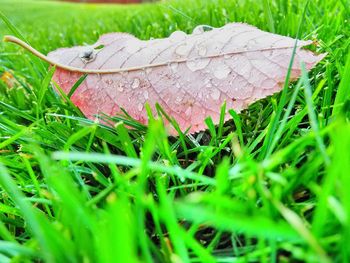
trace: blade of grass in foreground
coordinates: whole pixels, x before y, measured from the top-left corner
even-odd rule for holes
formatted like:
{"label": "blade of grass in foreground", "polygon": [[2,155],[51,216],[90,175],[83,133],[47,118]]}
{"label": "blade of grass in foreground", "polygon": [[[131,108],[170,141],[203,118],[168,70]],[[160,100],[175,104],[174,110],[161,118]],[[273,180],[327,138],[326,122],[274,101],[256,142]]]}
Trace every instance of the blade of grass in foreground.
{"label": "blade of grass in foreground", "polygon": [[[350,145],[350,141],[349,137],[350,131],[350,125],[340,118],[338,120],[330,135],[333,147],[334,147],[331,165],[328,168],[319,190],[317,206],[314,215],[312,225],[312,229],[316,236],[321,237],[325,234],[327,230],[331,228],[330,222],[334,222],[333,218],[337,218],[340,224],[341,225],[336,224],[337,231],[345,245],[350,243],[350,196],[348,192],[348,188],[350,184],[349,174],[350,168],[350,156],[348,153]],[[331,202],[332,198],[337,198],[342,205],[339,208],[341,209],[340,216],[337,215],[334,205]],[[345,262],[349,262],[350,258],[350,251],[347,249],[343,249],[341,257]]]}
{"label": "blade of grass in foreground", "polygon": [[[150,124],[142,150],[142,153],[140,163],[140,173],[137,179],[137,185],[135,195],[135,213],[136,217],[135,224],[137,229],[143,230],[147,228],[145,223],[146,221],[146,212],[143,201],[142,201],[147,192],[147,181],[151,167],[149,165],[155,150],[158,137],[162,137],[162,130],[160,121],[155,121],[151,112],[150,107],[146,104],[146,108],[149,118],[149,124]],[[146,262],[152,262],[152,255],[151,248],[148,244],[150,243],[146,231],[142,231],[139,236],[140,249],[144,257]]]}
{"label": "blade of grass in foreground", "polygon": [[[81,161],[88,162],[117,164],[127,166],[140,167],[142,160],[123,156],[101,154],[99,153],[94,153],[58,152],[54,152],[52,156],[54,159],[61,160]],[[198,180],[198,182],[204,183],[208,185],[215,185],[216,183],[215,179],[197,174],[198,173],[191,172],[178,166],[167,166],[154,162],[149,162],[148,165],[151,170],[158,172],[166,173],[171,174],[178,176],[181,180],[185,179]]]}
{"label": "blade of grass in foreground", "polygon": [[305,98],[308,110],[309,118],[312,130],[314,131],[316,139],[317,144],[322,155],[324,159],[326,165],[330,165],[330,160],[328,154],[327,156],[326,148],[324,144],[323,140],[320,135],[319,126],[316,115],[314,111],[314,105],[312,99],[312,94],[311,87],[308,76],[306,68],[304,63],[302,63],[301,68],[302,73],[301,80],[302,80],[304,84],[304,88]]}
{"label": "blade of grass in foreground", "polygon": [[38,97],[37,102],[36,109],[37,119],[39,119],[39,114],[41,113],[42,103],[42,102],[47,91],[49,87],[50,83],[51,80],[55,72],[56,68],[54,67],[52,67],[47,73],[44,78],[41,84],[40,88],[38,92],[37,99]]}
{"label": "blade of grass in foreground", "polygon": [[[20,209],[22,214],[26,221],[29,227],[32,232],[36,237],[43,251],[42,253],[44,257],[47,262],[54,262],[54,259],[60,258],[69,260],[67,255],[64,254],[62,250],[56,250],[57,241],[62,240],[62,236],[55,230],[57,229],[52,228],[47,220],[33,208],[29,202],[25,200],[23,193],[18,190],[17,186],[14,181],[8,173],[5,167],[0,163],[0,184]],[[66,242],[59,242],[65,247],[67,252],[69,252],[68,245],[70,245]]]}
{"label": "blade of grass in foreground", "polygon": [[350,52],[347,57],[347,59],[345,67],[343,71],[342,78],[342,79],[339,85],[337,93],[335,99],[332,115],[335,116],[339,115],[340,112],[342,107],[346,100],[350,99]]}
{"label": "blade of grass in foreground", "polygon": [[274,22],[271,10],[270,4],[270,0],[263,0],[263,4],[265,16],[269,27],[270,32],[275,33],[275,29]]}
{"label": "blade of grass in foreground", "polygon": [[[30,44],[30,42],[24,36],[20,31],[7,17],[0,9],[0,18],[12,33],[17,37],[21,39],[27,43]],[[44,66],[43,62],[39,59],[35,58],[36,59],[32,62],[38,67],[36,68],[42,68],[40,69],[44,70]]]}
{"label": "blade of grass in foreground", "polygon": [[30,43],[24,36],[16,26],[9,20],[5,14],[0,11],[0,18],[2,19],[5,24],[15,36],[19,38],[24,40],[26,43]]}
{"label": "blade of grass in foreground", "polygon": [[279,122],[282,112],[287,100],[287,96],[289,83],[291,76],[291,70],[293,65],[296,52],[298,38],[301,32],[301,30],[305,16],[309,1],[308,0],[305,5],[299,24],[296,37],[295,43],[293,49],[292,54],[288,68],[288,69],[280,99],[276,113],[272,119],[267,132],[259,157],[262,159],[269,157],[272,153],[273,149],[271,146],[273,142],[273,140],[276,135],[276,130],[278,127]]}
{"label": "blade of grass in foreground", "polygon": [[88,75],[89,74],[85,74],[79,78],[77,82],[73,85],[71,89],[67,95],[68,98],[70,99],[72,95],[73,95],[76,90],[82,83],[84,81]]}
{"label": "blade of grass in foreground", "polygon": [[[223,231],[229,231],[235,233],[242,233],[262,238],[277,240],[281,240],[281,239],[293,241],[300,241],[301,239],[297,232],[284,221],[276,221],[264,216],[257,216],[259,215],[249,216],[246,214],[236,212],[229,213],[226,211],[220,210],[220,204],[217,204],[214,210],[212,207],[206,206],[196,203],[195,205],[188,202],[176,202],[175,208],[178,218],[184,218],[196,224],[205,224],[214,227]],[[236,202],[232,201],[231,206],[235,208]]]}
{"label": "blade of grass in foreground", "polygon": [[[21,259],[24,259],[24,256],[26,259],[33,258],[34,258],[38,256],[33,249],[11,242],[1,240],[0,243],[0,255],[1,257],[1,253],[3,253],[12,257],[17,257],[22,256],[23,258]],[[13,261],[9,259],[8,261],[2,261],[0,257],[0,263],[1,262],[13,262]]]}
{"label": "blade of grass in foreground", "polygon": [[137,250],[136,246],[137,242],[135,239],[135,233],[138,229],[135,229],[135,220],[134,215],[131,210],[131,205],[125,194],[118,193],[118,197],[115,193],[111,193],[107,198],[106,211],[108,213],[102,213],[96,226],[94,239],[95,241],[96,252],[95,253],[100,262],[115,262],[117,256],[119,262],[137,263]]}

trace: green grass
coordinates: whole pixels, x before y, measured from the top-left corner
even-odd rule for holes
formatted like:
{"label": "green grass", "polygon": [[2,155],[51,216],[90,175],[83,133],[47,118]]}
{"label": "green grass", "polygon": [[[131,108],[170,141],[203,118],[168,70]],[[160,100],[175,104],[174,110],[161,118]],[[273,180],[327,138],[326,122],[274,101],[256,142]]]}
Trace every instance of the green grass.
{"label": "green grass", "polygon": [[207,119],[208,131],[193,135],[167,137],[160,120],[152,119],[148,128],[128,118],[112,118],[119,123],[115,128],[104,126],[86,119],[67,97],[58,96],[49,81],[52,71],[48,71],[48,65],[10,43],[0,43],[0,75],[9,71],[17,81],[12,89],[0,80],[0,262],[305,262],[350,262],[350,152],[350,81],[350,4],[348,0],[311,0],[306,7],[304,0],[238,0],[234,1],[214,0],[180,0],[137,6],[121,6],[75,5],[50,1],[0,1],[0,10],[5,17],[0,22],[0,34],[18,34],[43,53],[61,47],[94,42],[101,33],[117,31],[129,32],[143,39],[163,37],[178,29],[190,32],[196,25],[203,24],[218,26],[234,21],[246,22],[265,30],[295,37],[319,40],[318,52],[328,52],[327,57],[311,72],[304,71],[299,82],[287,86],[283,92],[256,103],[240,114],[228,109],[234,120],[215,126]]}

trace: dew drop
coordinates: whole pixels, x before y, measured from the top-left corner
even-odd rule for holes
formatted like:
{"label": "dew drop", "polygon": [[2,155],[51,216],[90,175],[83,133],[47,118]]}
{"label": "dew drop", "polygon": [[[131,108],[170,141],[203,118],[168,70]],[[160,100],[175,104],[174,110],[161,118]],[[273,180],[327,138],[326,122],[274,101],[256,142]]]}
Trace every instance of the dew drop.
{"label": "dew drop", "polygon": [[204,83],[207,88],[211,88],[212,86],[211,80],[212,79],[209,78],[205,79]]}
{"label": "dew drop", "polygon": [[187,43],[184,43],[180,45],[175,49],[175,53],[180,56],[187,56],[190,52],[192,48],[192,45]]}
{"label": "dew drop", "polygon": [[123,92],[124,90],[123,84],[119,83],[117,87],[117,89],[119,92]]}
{"label": "dew drop", "polygon": [[216,89],[213,89],[210,93],[211,98],[215,100],[218,100],[220,98],[220,94],[221,95],[219,90],[215,88]]}
{"label": "dew drop", "polygon": [[169,37],[171,41],[176,42],[182,41],[182,40],[186,39],[187,35],[185,32],[181,31],[174,31]]}
{"label": "dew drop", "polygon": [[201,34],[205,32],[203,26],[204,25],[200,25],[196,27],[195,27],[192,33],[195,35]]}
{"label": "dew drop", "polygon": [[192,107],[188,107],[185,112],[186,117],[187,116],[190,116],[192,113]]}
{"label": "dew drop", "polygon": [[214,28],[208,25],[198,25],[198,26],[194,28],[193,33],[195,35],[201,34],[207,31],[210,31]]}
{"label": "dew drop", "polygon": [[[179,178],[181,183],[185,183],[185,177],[181,176]],[[178,260],[181,261],[181,259]]]}
{"label": "dew drop", "polygon": [[224,59],[230,59],[232,56],[229,54],[225,54],[224,57]]}
{"label": "dew drop", "polygon": [[140,80],[137,78],[135,78],[131,86],[132,89],[135,89],[139,87],[140,85]]}
{"label": "dew drop", "polygon": [[146,74],[150,74],[152,72],[152,68],[151,67],[147,67],[145,70]]}
{"label": "dew drop", "polygon": [[212,83],[210,82],[206,84],[206,86],[207,88],[211,88],[212,87]]}
{"label": "dew drop", "polygon": [[120,82],[118,82],[124,84],[125,87],[128,87],[130,85],[129,80],[128,73],[126,72],[121,72],[120,75],[121,73]]}
{"label": "dew drop", "polygon": [[113,80],[109,79],[108,79],[104,81],[106,82],[105,83],[108,85],[112,85],[113,84]]}
{"label": "dew drop", "polygon": [[231,70],[227,65],[223,64],[221,65],[214,70],[214,76],[218,79],[223,79],[227,78],[229,74],[231,71]]}
{"label": "dew drop", "polygon": [[143,107],[142,103],[138,103],[138,106],[137,107],[138,111],[142,111]]}
{"label": "dew drop", "polygon": [[205,45],[198,45],[196,48],[199,56],[205,56],[207,52],[207,49]]}
{"label": "dew drop", "polygon": [[175,104],[179,105],[179,103],[180,105],[182,101],[182,97],[178,96],[177,96],[175,100]]}
{"label": "dew drop", "polygon": [[146,101],[147,100],[149,99],[149,94],[147,90],[145,90],[143,94]]}
{"label": "dew drop", "polygon": [[204,58],[202,59],[190,60],[186,62],[187,67],[193,72],[199,70],[203,69],[209,64],[210,60],[209,58]]}
{"label": "dew drop", "polygon": [[256,48],[256,41],[254,40],[255,41],[250,40],[247,44],[246,47],[248,50],[252,50],[255,46]]}
{"label": "dew drop", "polygon": [[176,71],[178,67],[178,63],[174,62],[176,63],[170,63],[169,65],[172,71],[175,72],[176,72]]}
{"label": "dew drop", "polygon": [[79,53],[79,56],[84,63],[92,62],[95,58],[96,56],[95,49],[94,51],[93,47],[87,47]]}

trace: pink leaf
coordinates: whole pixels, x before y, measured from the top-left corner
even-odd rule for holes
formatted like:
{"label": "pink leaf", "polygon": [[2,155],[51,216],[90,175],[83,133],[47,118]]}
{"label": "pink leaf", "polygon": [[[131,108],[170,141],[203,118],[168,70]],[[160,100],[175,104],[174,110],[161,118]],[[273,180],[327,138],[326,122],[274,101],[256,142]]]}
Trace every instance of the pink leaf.
{"label": "pink leaf", "polygon": [[[173,32],[168,38],[143,41],[125,33],[112,33],[104,35],[93,45],[59,49],[50,53],[48,57],[58,68],[53,78],[67,94],[84,72],[89,74],[86,79],[75,92],[71,98],[88,118],[94,118],[95,114],[104,113],[112,116],[122,112],[120,108],[124,108],[131,116],[143,123],[147,124],[147,116],[144,106],[147,101],[154,110],[155,103],[159,103],[167,113],[176,119],[183,131],[190,127],[191,134],[205,129],[204,119],[210,115],[216,125],[219,121],[221,104],[226,100],[227,106],[239,112],[255,101],[280,91],[284,83],[295,43],[295,39],[262,31],[246,24],[233,23],[205,32],[205,26],[198,26],[190,36],[180,31]],[[300,64],[303,60],[309,70],[324,57],[301,48],[313,43],[309,41],[298,41],[294,62],[291,72],[291,79],[295,80],[300,74]],[[170,134],[176,133],[171,129]]]}

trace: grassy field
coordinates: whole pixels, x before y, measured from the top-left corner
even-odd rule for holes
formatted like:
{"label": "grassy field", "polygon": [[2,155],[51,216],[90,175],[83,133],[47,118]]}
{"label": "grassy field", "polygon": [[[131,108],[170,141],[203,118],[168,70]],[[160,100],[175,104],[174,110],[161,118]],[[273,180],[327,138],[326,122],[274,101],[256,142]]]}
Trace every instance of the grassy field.
{"label": "grassy field", "polygon": [[[191,0],[165,1],[155,5],[121,6],[76,5],[51,1],[0,1],[0,35],[13,34],[20,36],[43,53],[61,47],[94,42],[101,33],[119,31],[129,32],[143,39],[163,37],[178,29],[190,32],[197,24],[220,26],[233,21],[242,21],[268,31],[300,38],[318,40],[317,52],[328,52],[327,57],[313,70],[278,94],[256,103],[239,115],[232,111],[233,120],[215,127],[209,124],[209,130],[199,134],[167,138],[160,120],[152,120],[148,128],[129,120],[123,120],[134,130],[129,130],[120,122],[114,129],[89,121],[68,101],[56,94],[49,81],[48,65],[12,44],[0,42],[0,135],[0,262],[277,262],[350,262],[350,99],[350,2],[346,0],[312,0],[307,3],[303,0],[235,0]],[[12,88],[4,74],[15,78]]]}

